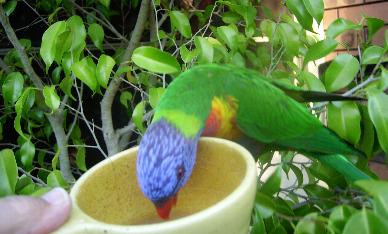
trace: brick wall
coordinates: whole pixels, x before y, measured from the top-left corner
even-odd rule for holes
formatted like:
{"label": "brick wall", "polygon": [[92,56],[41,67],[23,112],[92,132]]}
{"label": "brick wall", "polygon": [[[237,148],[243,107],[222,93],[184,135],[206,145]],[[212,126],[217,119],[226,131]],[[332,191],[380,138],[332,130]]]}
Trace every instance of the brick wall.
{"label": "brick wall", "polygon": [[[375,0],[324,0],[325,4],[325,11],[323,21],[325,31],[330,24],[339,17],[349,19],[355,22],[359,22],[364,14],[364,16],[374,17],[382,19],[386,22],[386,26],[377,33],[374,38],[373,42],[379,45],[383,45],[384,37],[384,31],[388,29],[388,0],[381,1]],[[341,43],[335,52],[327,56],[324,60],[328,61],[332,59],[339,53],[346,51],[348,51],[353,54],[357,54],[357,45],[362,41],[367,40],[367,30],[365,27],[364,30],[358,32],[354,31],[350,31],[341,35],[337,38]]]}

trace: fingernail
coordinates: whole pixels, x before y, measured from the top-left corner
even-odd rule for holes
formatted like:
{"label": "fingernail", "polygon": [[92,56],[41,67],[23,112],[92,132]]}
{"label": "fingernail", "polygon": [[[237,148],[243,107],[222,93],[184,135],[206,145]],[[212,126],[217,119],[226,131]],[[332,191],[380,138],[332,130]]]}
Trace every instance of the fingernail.
{"label": "fingernail", "polygon": [[69,196],[67,192],[64,189],[60,188],[55,188],[53,189],[41,197],[43,199],[52,205],[61,205],[69,201]]}

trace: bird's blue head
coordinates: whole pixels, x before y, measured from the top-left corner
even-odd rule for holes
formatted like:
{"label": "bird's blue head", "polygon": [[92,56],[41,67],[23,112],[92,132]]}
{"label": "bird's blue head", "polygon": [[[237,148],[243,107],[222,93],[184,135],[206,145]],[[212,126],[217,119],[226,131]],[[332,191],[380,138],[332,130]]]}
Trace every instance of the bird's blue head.
{"label": "bird's blue head", "polygon": [[195,162],[197,146],[199,136],[189,139],[184,136],[178,129],[164,119],[160,119],[149,126],[140,143],[137,161],[137,176],[140,187],[145,196],[155,204],[159,216],[164,219],[168,219],[172,207],[176,202],[178,192],[187,181],[192,172]]}

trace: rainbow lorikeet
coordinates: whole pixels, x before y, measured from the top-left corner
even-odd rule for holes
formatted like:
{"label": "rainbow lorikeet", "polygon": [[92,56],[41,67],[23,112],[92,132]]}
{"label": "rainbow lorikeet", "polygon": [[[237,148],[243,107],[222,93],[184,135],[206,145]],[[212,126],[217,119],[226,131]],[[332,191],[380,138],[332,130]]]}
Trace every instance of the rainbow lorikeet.
{"label": "rainbow lorikeet", "polygon": [[196,66],[181,74],[172,82],[156,107],[152,122],[145,133],[140,143],[137,162],[137,176],[140,187],[145,196],[155,204],[159,216],[164,219],[168,219],[172,206],[176,203],[178,191],[186,182],[190,176],[196,160],[197,143],[201,135],[212,136],[238,141],[244,138],[285,148],[295,150],[308,156],[315,157],[323,163],[335,169],[351,181],[369,178],[342,155],[361,155],[363,154],[327,128],[303,105],[297,101],[319,101],[328,100],[359,99],[355,97],[343,97],[339,95],[305,91],[297,87],[269,79],[252,70],[226,65],[209,64]]}

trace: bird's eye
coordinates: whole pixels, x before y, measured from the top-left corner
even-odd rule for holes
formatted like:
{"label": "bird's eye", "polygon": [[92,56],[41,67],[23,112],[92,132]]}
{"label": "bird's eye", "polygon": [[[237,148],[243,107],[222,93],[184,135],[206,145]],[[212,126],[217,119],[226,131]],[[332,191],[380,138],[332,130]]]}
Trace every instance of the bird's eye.
{"label": "bird's eye", "polygon": [[183,167],[179,167],[177,173],[177,175],[179,179],[183,177],[184,175],[184,168]]}

